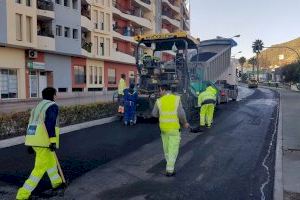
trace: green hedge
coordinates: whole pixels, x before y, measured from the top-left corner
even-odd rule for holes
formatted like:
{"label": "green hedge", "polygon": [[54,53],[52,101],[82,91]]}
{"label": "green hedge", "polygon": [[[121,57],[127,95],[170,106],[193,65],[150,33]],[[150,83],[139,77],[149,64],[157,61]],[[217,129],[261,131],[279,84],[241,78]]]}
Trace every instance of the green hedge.
{"label": "green hedge", "polygon": [[[59,114],[60,127],[86,122],[112,116],[116,114],[118,106],[116,103],[95,103],[91,104],[81,105],[68,106],[60,107],[60,116]],[[11,137],[16,136],[24,135],[26,131],[27,126],[30,115],[30,111],[23,111],[25,112],[20,112],[9,114],[0,114],[0,139],[3,139]]]}

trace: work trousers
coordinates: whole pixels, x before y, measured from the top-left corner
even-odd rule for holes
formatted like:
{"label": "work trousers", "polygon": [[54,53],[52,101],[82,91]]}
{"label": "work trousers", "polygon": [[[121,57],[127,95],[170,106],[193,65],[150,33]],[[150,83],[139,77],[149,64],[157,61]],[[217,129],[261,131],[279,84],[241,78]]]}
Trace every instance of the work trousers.
{"label": "work trousers", "polygon": [[163,146],[164,153],[166,161],[166,171],[170,173],[173,173],[175,168],[175,165],[179,151],[180,143],[181,138],[179,130],[171,130],[173,131],[163,132],[162,131],[161,135]]}
{"label": "work trousers", "polygon": [[37,186],[40,180],[46,172],[47,172],[53,188],[57,188],[58,186],[62,184],[62,180],[59,174],[58,175],[57,163],[55,157],[54,152],[51,152],[49,148],[33,147],[34,150],[36,155],[35,156],[35,164],[34,168],[31,173],[30,177],[26,180],[23,186],[19,189],[17,194],[16,199],[25,200],[29,198],[32,192]]}
{"label": "work trousers", "polygon": [[211,126],[214,114],[215,104],[205,104],[201,106],[200,113],[200,126],[205,126],[206,124],[209,128]]}
{"label": "work trousers", "polygon": [[135,121],[136,109],[136,105],[135,103],[130,101],[126,101],[125,104],[124,109],[125,107],[124,114],[124,122],[127,123],[131,123],[129,122],[135,123],[136,119]]}

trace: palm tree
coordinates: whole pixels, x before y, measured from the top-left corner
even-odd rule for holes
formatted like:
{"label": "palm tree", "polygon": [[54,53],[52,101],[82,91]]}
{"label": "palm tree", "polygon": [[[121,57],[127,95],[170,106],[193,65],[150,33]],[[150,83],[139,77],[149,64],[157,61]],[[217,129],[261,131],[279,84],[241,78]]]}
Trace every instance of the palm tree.
{"label": "palm tree", "polygon": [[248,62],[248,63],[252,65],[252,72],[254,75],[254,68],[256,64],[256,59],[257,58],[253,57],[249,59]]}
{"label": "palm tree", "polygon": [[239,61],[239,63],[241,66],[241,72],[243,75],[243,67],[246,61],[246,58],[244,57],[240,57],[238,61]]}
{"label": "palm tree", "polygon": [[257,81],[259,81],[259,58],[258,58],[260,53],[263,49],[264,48],[264,44],[263,44],[262,40],[258,39],[254,42],[253,41],[252,48],[254,53],[256,53],[256,57],[257,71]]}

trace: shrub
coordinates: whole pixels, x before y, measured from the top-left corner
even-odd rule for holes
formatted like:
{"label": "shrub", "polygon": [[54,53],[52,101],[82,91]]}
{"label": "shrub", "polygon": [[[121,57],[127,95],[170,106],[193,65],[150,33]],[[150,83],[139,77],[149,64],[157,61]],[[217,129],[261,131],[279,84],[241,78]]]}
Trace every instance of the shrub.
{"label": "shrub", "polygon": [[[60,127],[81,123],[85,122],[99,119],[115,115],[117,111],[117,107],[118,107],[116,103],[93,103],[93,104],[66,106],[60,107],[60,112],[59,119]],[[25,134],[29,119],[30,115],[30,111],[23,111],[25,112],[20,112],[9,114],[0,114],[0,139],[4,139],[10,137],[23,135]]]}

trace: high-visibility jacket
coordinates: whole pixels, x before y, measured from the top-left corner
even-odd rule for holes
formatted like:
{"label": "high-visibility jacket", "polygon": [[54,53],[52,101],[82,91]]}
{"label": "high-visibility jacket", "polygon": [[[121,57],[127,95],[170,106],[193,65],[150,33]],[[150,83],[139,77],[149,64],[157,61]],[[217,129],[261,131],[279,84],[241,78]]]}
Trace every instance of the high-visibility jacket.
{"label": "high-visibility jacket", "polygon": [[124,79],[122,78],[121,78],[118,85],[118,94],[120,95],[124,95],[124,91],[126,88],[126,83]]}
{"label": "high-visibility jacket", "polygon": [[46,112],[49,107],[55,104],[55,102],[47,100],[42,100],[31,112],[31,114],[27,130],[27,133],[25,139],[25,144],[26,146],[45,147],[49,147],[50,143],[56,143],[56,148],[59,148],[59,138],[60,130],[58,126],[58,122],[56,123],[55,132],[56,137],[49,138],[49,136],[46,128],[45,123]]}
{"label": "high-visibility jacket", "polygon": [[178,115],[178,108],[180,100],[180,97],[172,94],[166,94],[157,100],[157,104],[159,111],[159,125],[162,132],[168,132],[174,130],[178,130],[180,129],[180,125]]}
{"label": "high-visibility jacket", "polygon": [[198,97],[198,106],[200,106],[204,104],[215,104],[216,100],[216,96],[217,92],[216,89],[210,86],[208,87],[207,87],[205,91],[201,93],[200,94]]}

